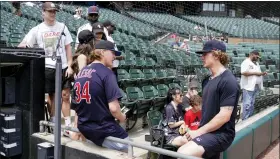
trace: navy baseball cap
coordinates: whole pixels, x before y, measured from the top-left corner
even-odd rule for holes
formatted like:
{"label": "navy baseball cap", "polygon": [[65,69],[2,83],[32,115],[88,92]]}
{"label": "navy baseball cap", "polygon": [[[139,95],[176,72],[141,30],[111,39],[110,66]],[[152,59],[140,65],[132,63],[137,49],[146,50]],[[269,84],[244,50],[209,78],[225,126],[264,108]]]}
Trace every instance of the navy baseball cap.
{"label": "navy baseball cap", "polygon": [[121,54],[121,52],[116,50],[115,51],[115,46],[112,42],[108,41],[100,40],[102,41],[97,42],[95,45],[95,49],[99,49],[110,50],[114,52],[116,56],[120,56]]}
{"label": "navy baseball cap", "polygon": [[97,22],[93,24],[92,27],[92,31],[94,34],[98,33],[102,32],[100,33],[104,33],[104,28],[103,23],[99,22]]}
{"label": "navy baseball cap", "polygon": [[260,53],[260,51],[258,50],[254,50],[249,53],[254,54],[258,56],[258,58],[261,58]]}
{"label": "navy baseball cap", "polygon": [[80,44],[86,44],[92,40],[93,38],[94,40],[94,35],[91,31],[87,30],[85,30],[81,31],[78,35],[78,39]]}
{"label": "navy baseball cap", "polygon": [[88,14],[99,14],[99,8],[96,6],[90,6],[88,9]]}
{"label": "navy baseball cap", "polygon": [[216,40],[209,40],[211,41],[208,41],[204,44],[203,48],[204,49],[200,51],[196,51],[197,54],[201,54],[209,52],[216,50],[219,50],[223,52],[226,52],[226,47],[224,43]]}

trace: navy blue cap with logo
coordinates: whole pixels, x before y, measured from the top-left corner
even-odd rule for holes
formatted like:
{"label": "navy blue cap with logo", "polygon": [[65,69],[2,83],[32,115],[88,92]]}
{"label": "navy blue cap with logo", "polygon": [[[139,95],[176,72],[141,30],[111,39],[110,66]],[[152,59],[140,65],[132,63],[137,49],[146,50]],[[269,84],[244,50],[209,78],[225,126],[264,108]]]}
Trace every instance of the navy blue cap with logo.
{"label": "navy blue cap with logo", "polygon": [[116,56],[120,56],[121,54],[121,52],[116,50],[115,51],[115,46],[112,42],[108,41],[100,40],[102,41],[97,42],[95,45],[95,49],[101,49],[110,50],[114,52]]}
{"label": "navy blue cap with logo", "polygon": [[210,52],[215,50],[219,50],[223,52],[226,52],[226,45],[222,42],[215,40],[209,40],[211,41],[207,41],[204,45],[202,50],[198,51],[196,51],[197,54],[201,54]]}
{"label": "navy blue cap with logo", "polygon": [[99,14],[99,8],[96,6],[90,6],[88,9],[88,14]]}

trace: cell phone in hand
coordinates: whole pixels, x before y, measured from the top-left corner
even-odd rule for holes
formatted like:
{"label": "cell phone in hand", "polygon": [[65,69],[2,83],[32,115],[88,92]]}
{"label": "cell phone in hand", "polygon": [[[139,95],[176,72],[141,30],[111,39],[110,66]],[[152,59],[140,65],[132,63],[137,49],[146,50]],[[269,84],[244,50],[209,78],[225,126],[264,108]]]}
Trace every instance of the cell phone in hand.
{"label": "cell phone in hand", "polygon": [[127,112],[129,112],[131,110],[125,107],[124,106],[121,110],[122,113],[127,114]]}

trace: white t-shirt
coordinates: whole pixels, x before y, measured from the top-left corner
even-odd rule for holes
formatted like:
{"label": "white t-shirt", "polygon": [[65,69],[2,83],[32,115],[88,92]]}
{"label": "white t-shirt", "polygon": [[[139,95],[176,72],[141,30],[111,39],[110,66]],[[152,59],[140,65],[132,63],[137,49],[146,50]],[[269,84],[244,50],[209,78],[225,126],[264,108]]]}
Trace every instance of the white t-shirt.
{"label": "white t-shirt", "polygon": [[[65,27],[65,24],[55,21],[55,25],[51,26],[46,25],[44,22],[31,29],[28,33],[23,40],[28,46],[29,47],[36,47],[36,46],[33,45],[38,45],[37,47],[44,49],[47,56],[52,56],[53,52],[56,51],[57,44],[60,36],[62,34],[59,47],[57,51],[57,55],[60,55],[62,60],[62,67],[63,69],[67,67],[68,66],[67,61],[65,46],[72,43],[72,37],[66,25]],[[45,58],[45,67],[50,68],[55,68],[56,66],[56,60],[54,61],[50,58]]]}
{"label": "white t-shirt", "polygon": [[[113,43],[114,43],[115,47],[115,50],[119,50],[118,49],[112,37],[110,36],[106,27],[104,27],[104,34],[106,35],[107,41],[109,41]],[[119,66],[119,60],[114,60],[113,63],[113,68],[115,68]]]}
{"label": "white t-shirt", "polygon": [[[259,87],[261,88],[259,89],[263,89],[263,81],[262,76],[255,76],[257,75],[249,76],[245,76],[241,75],[241,82],[240,80],[241,89],[244,89],[250,91],[254,91],[256,83]],[[258,63],[254,64],[249,58],[247,58],[242,62],[241,67],[241,73],[248,72],[261,72],[261,71],[260,67]]]}
{"label": "white t-shirt", "polygon": [[86,30],[92,31],[92,27],[90,23],[87,23],[78,28],[76,39],[76,44],[75,48],[76,50],[79,43],[78,36],[81,31]]}

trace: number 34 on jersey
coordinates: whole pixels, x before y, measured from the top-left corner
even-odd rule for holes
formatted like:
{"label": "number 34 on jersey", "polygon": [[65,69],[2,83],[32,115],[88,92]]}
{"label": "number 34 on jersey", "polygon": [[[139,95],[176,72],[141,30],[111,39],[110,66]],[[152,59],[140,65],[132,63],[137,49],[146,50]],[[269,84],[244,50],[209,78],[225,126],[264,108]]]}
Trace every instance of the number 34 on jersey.
{"label": "number 34 on jersey", "polygon": [[90,104],[91,102],[91,95],[89,93],[89,83],[90,85],[89,81],[86,81],[82,87],[80,82],[76,82],[74,86],[75,92],[75,101],[78,105],[82,100],[85,100],[87,104]]}

